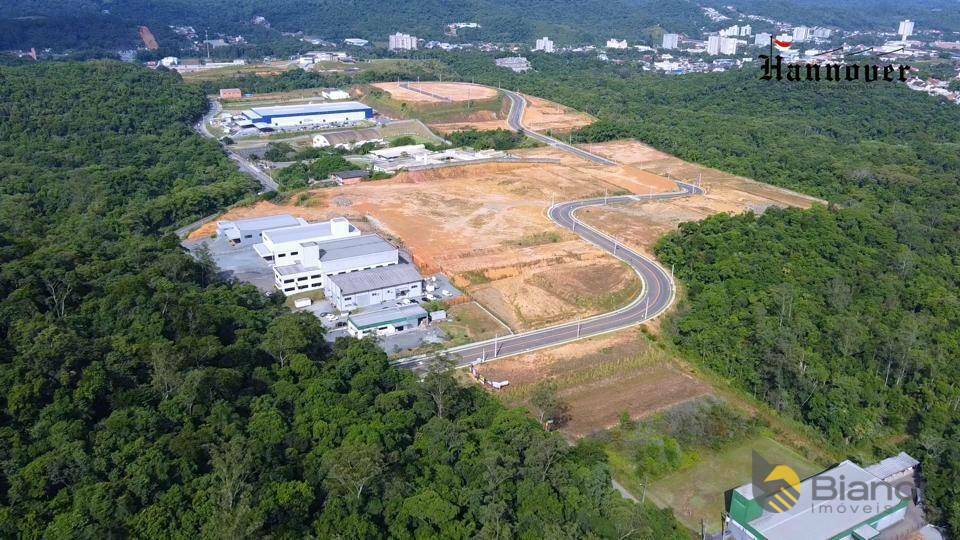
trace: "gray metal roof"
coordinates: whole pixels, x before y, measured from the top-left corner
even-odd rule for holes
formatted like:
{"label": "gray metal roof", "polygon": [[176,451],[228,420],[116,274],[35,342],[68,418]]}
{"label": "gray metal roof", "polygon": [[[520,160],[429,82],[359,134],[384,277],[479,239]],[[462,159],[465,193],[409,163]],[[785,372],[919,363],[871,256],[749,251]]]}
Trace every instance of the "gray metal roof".
{"label": "gray metal roof", "polygon": [[[841,475],[846,486],[850,486],[852,482],[862,482],[877,494],[871,500],[853,504],[848,500],[832,499],[828,500],[814,499],[812,477],[804,480],[800,483],[800,495],[794,506],[787,511],[776,513],[765,510],[761,516],[748,524],[767,538],[775,538],[779,540],[806,540],[812,538],[828,538],[857,526],[889,511],[902,502],[902,498],[898,496],[893,487],[873,475],[851,461],[845,461],[831,469],[814,476],[821,478],[832,477],[835,485],[839,487]],[[874,489],[875,484],[882,484]]]}
{"label": "gray metal roof", "polygon": [[900,452],[898,455],[887,458],[873,465],[866,467],[866,470],[878,478],[882,479],[886,479],[905,471],[918,465],[920,462],[905,452]]}
{"label": "gray metal roof", "polygon": [[369,176],[369,172],[361,169],[355,170],[348,170],[340,171],[332,173],[333,176],[337,176],[341,178],[365,178]]}
{"label": "gray metal roof", "polygon": [[370,107],[356,101],[348,101],[344,102],[305,104],[278,106],[256,107],[252,108],[244,113],[253,112],[252,117],[265,117],[283,115],[298,115],[319,114],[349,110],[366,109],[370,109]]}
{"label": "gray metal roof", "polygon": [[427,318],[427,312],[420,305],[413,304],[413,305],[394,307],[351,315],[348,320],[351,323],[357,328],[361,330],[373,327],[404,321],[416,318]]}
{"label": "gray metal roof", "polygon": [[320,250],[319,259],[324,262],[392,251],[397,251],[397,247],[375,234],[324,241],[317,244]]}
{"label": "gray metal roof", "polygon": [[234,226],[241,230],[265,230],[286,227],[293,227],[301,224],[300,220],[288,214],[275,215],[236,220],[226,220],[218,222],[218,226],[227,227]]}
{"label": "gray metal roof", "polygon": [[397,264],[384,267],[333,275],[329,279],[340,288],[341,294],[346,295],[369,291],[377,290],[389,287],[407,284],[424,279],[412,264]]}

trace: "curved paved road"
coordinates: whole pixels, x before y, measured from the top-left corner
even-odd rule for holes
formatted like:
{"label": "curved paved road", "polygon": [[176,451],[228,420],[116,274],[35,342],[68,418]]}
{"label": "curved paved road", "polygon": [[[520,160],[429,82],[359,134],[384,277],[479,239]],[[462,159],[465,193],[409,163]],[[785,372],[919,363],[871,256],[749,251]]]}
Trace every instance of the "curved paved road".
{"label": "curved paved road", "polygon": [[[642,323],[659,315],[673,303],[675,296],[675,285],[669,272],[654,261],[624,246],[612,237],[581,222],[575,215],[582,208],[607,204],[670,199],[704,193],[701,187],[677,181],[679,191],[645,196],[631,195],[581,200],[554,204],[548,211],[549,218],[560,226],[572,231],[586,240],[631,266],[643,282],[643,292],[629,304],[617,310],[585,319],[541,329],[451,348],[444,351],[458,366],[516,355],[618,330]],[[594,162],[605,164],[616,164],[609,160],[524,128],[521,120],[526,101],[514,92],[504,91],[511,101],[510,126],[531,137]],[[395,361],[395,365],[421,371],[425,369],[433,355],[421,355]]]}

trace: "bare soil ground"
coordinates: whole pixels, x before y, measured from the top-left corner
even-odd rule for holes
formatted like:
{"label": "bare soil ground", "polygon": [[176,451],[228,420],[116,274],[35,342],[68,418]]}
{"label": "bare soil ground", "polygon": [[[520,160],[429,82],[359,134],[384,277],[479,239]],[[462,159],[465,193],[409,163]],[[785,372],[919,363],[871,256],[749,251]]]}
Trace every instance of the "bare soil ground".
{"label": "bare soil ground", "polygon": [[699,220],[718,213],[761,212],[771,206],[785,207],[794,206],[806,208],[817,202],[823,202],[818,199],[680,160],[636,141],[622,141],[611,143],[585,145],[584,148],[623,163],[662,175],[690,182],[701,180],[706,192],[705,196],[680,199],[672,201],[588,208],[577,215],[586,222],[622,240],[633,247],[648,253],[658,238],[676,228],[682,222]]}
{"label": "bare soil ground", "polygon": [[632,329],[573,343],[556,348],[484,364],[479,369],[481,374],[491,380],[510,380],[510,385],[500,392],[503,399],[511,405],[526,405],[533,388],[538,383],[551,378],[557,386],[560,397],[569,404],[569,420],[561,429],[571,437],[581,437],[616,424],[622,412],[627,411],[635,419],[646,417],[683,402],[710,394],[710,386],[698,379]]}
{"label": "bare soil ground", "polygon": [[531,96],[523,96],[527,99],[528,105],[524,111],[523,121],[525,125],[534,130],[541,131],[547,130],[564,132],[594,123],[594,118],[586,114],[544,99]]}
{"label": "bare soil ground", "polygon": [[[435,103],[448,101],[459,102],[457,101],[485,100],[494,98],[499,94],[496,89],[484,86],[461,83],[419,82],[410,82],[409,86],[414,89],[403,88],[396,81],[387,83],[377,83],[372,85],[389,93],[392,99],[403,102],[414,103]],[[415,91],[418,89],[446,99],[439,99],[433,96]]]}

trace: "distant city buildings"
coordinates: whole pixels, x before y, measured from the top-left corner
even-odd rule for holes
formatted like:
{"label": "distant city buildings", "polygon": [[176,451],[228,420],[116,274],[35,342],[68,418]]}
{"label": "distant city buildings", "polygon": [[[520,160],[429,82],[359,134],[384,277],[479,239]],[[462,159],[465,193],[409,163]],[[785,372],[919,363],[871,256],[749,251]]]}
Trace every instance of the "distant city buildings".
{"label": "distant city buildings", "polygon": [[534,51],[540,51],[548,53],[553,53],[555,49],[554,46],[554,42],[545,36],[545,37],[538,39],[535,44]]}
{"label": "distant city buildings", "polygon": [[614,38],[610,38],[606,44],[606,48],[611,49],[628,49],[628,44],[626,40],[619,40]]}
{"label": "distant city buildings", "polygon": [[662,46],[665,49],[677,49],[679,42],[679,35],[675,33],[666,33],[663,35]]}
{"label": "distant city buildings", "polygon": [[407,34],[398,32],[398,33],[390,35],[388,39],[388,49],[392,51],[407,50],[416,50],[418,41],[417,37]]}
{"label": "distant city buildings", "polygon": [[497,58],[494,63],[499,67],[507,68],[515,72],[520,73],[530,70],[531,68],[530,64],[527,58],[518,56],[513,57]]}
{"label": "distant city buildings", "polygon": [[832,30],[828,28],[818,27],[814,27],[812,30],[812,34],[814,38],[821,39],[830,39],[832,32]]}
{"label": "distant city buildings", "polygon": [[345,44],[358,47],[363,47],[370,43],[367,39],[353,38],[348,38],[343,40]]}
{"label": "distant city buildings", "polygon": [[811,34],[810,28],[805,26],[799,26],[793,28],[792,38],[794,42],[801,43],[806,41],[810,38]]}
{"label": "distant city buildings", "polygon": [[904,20],[899,23],[898,33],[901,37],[902,40],[906,41],[909,36],[913,34],[914,28],[914,22],[910,20]]}
{"label": "distant city buildings", "polygon": [[707,53],[711,55],[721,55],[719,54],[729,55],[736,54],[737,40],[733,38],[720,36],[709,36],[707,43]]}
{"label": "distant city buildings", "polygon": [[720,30],[719,33],[721,37],[727,37],[748,36],[752,34],[752,27],[749,25],[737,26],[739,25],[733,25],[733,26]]}
{"label": "distant city buildings", "polygon": [[754,36],[754,46],[766,46],[770,45],[772,36],[770,33],[761,32]]}

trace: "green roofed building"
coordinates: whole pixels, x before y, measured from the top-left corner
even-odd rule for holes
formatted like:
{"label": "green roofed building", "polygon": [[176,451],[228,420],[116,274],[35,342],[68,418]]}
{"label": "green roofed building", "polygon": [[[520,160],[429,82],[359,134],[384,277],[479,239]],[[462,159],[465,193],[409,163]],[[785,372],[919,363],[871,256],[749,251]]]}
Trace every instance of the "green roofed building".
{"label": "green roofed building", "polygon": [[[911,503],[914,470],[917,465],[916,460],[903,453],[866,469],[850,461],[845,461],[830,469],[801,481],[798,489],[791,489],[790,495],[778,491],[774,497],[775,505],[764,504],[770,495],[757,491],[751,482],[728,492],[724,540],[870,540],[887,538],[894,530],[898,535],[915,531],[924,524],[919,512],[907,513]],[[783,511],[773,511],[770,506],[778,507]],[[782,504],[789,499],[790,505]]]}

